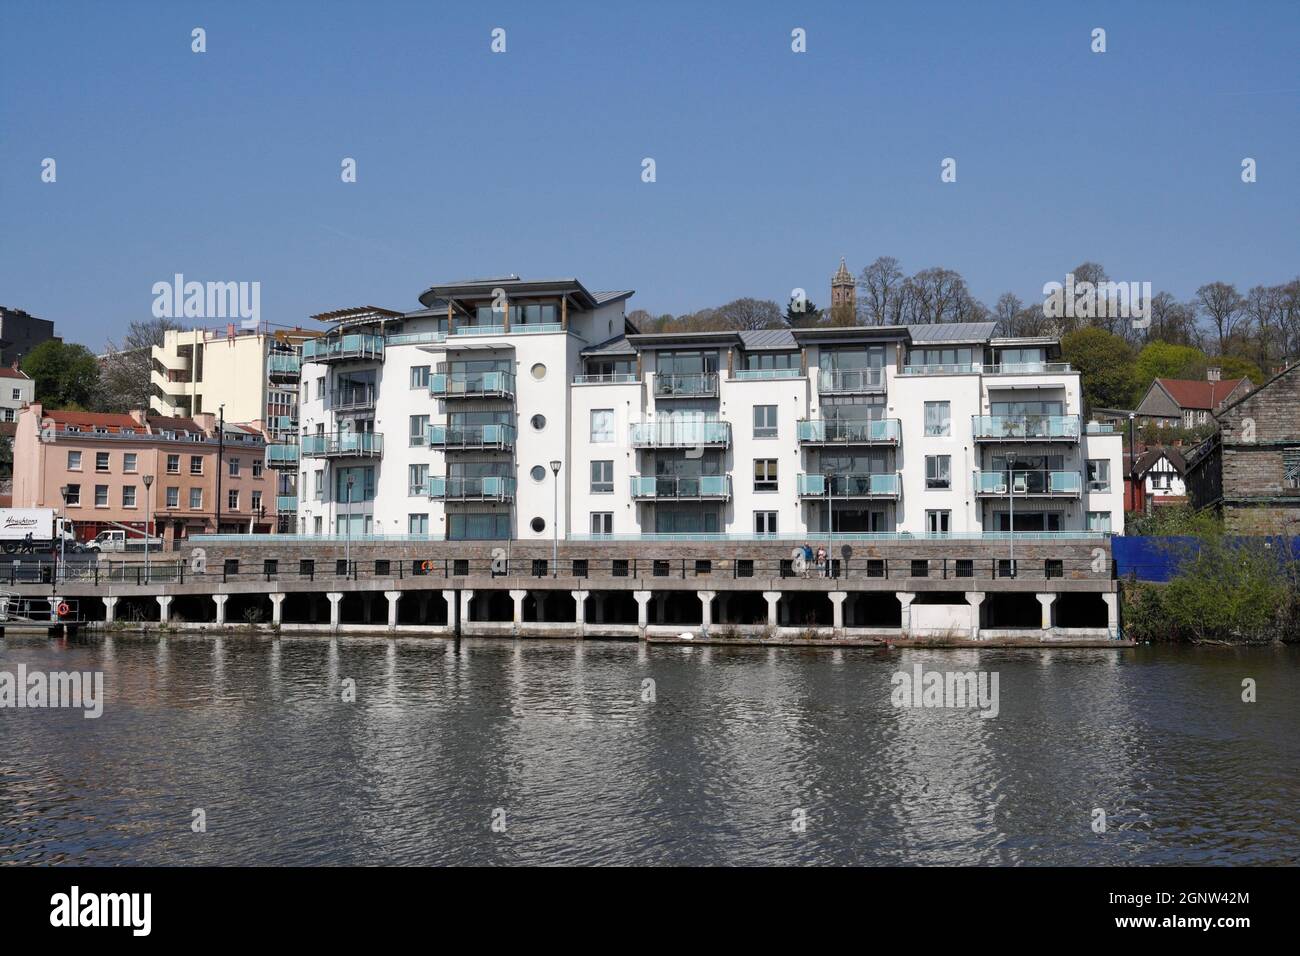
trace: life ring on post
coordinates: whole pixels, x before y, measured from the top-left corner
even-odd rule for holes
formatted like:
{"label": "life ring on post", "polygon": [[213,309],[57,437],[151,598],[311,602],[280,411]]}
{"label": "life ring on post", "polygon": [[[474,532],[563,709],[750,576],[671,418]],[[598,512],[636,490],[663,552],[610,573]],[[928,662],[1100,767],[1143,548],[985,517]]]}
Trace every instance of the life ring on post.
{"label": "life ring on post", "polygon": [[67,602],[60,602],[57,608],[57,615],[60,617],[64,617],[68,615],[71,609]]}

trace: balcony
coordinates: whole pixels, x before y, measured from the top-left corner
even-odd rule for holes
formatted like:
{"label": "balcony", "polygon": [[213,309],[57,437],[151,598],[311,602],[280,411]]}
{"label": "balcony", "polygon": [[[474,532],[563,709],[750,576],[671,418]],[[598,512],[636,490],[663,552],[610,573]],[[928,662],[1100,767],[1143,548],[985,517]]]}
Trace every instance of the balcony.
{"label": "balcony", "polygon": [[985,375],[1053,374],[1066,374],[1072,372],[1071,364],[1064,362],[1054,362],[1034,361],[1036,362],[1006,363],[998,365],[986,366],[982,369]]}
{"label": "balcony", "polygon": [[573,385],[602,384],[640,384],[640,377],[634,373],[612,373],[606,374],[577,375],[573,377]]}
{"label": "balcony", "polygon": [[274,382],[286,382],[295,381],[300,377],[301,365],[301,358],[297,352],[271,352],[268,356],[268,378]]}
{"label": "balcony", "polygon": [[303,345],[302,361],[323,364],[329,364],[350,361],[382,361],[384,352],[384,340],[382,336],[362,333],[353,333],[340,336],[318,338],[306,341]]}
{"label": "balcony", "polygon": [[438,476],[429,478],[428,491],[429,497],[446,501],[510,501],[515,497],[516,479],[512,477],[489,476],[483,477],[445,477]]}
{"label": "balcony", "polygon": [[1078,442],[1080,434],[1080,417],[1076,415],[1061,416],[1024,416],[1018,417],[996,416],[972,416],[975,441],[1026,442],[1064,441]]}
{"label": "balcony", "polygon": [[759,381],[802,378],[806,375],[802,369],[795,367],[788,368],[746,369],[733,372],[731,378],[735,381]]}
{"label": "balcony", "polygon": [[335,432],[331,433],[303,436],[301,440],[302,456],[319,458],[378,457],[382,456],[383,446],[383,434],[360,432]]}
{"label": "balcony", "polygon": [[331,410],[337,413],[366,412],[374,410],[378,390],[372,385],[363,385],[335,389],[331,391]]}
{"label": "balcony", "polygon": [[[901,477],[897,472],[889,473],[831,475],[830,498],[835,499],[861,499],[898,500],[901,495]],[[798,495],[803,498],[827,498],[827,487],[826,476],[818,474],[799,474],[797,484]]]}
{"label": "balcony", "polygon": [[630,480],[630,494],[634,500],[728,500],[731,496],[731,480],[729,475],[714,476],[633,476]]}
{"label": "balcony", "polygon": [[818,376],[818,389],[821,394],[868,394],[885,392],[886,386],[885,374],[883,368],[863,368],[855,369],[821,370]]}
{"label": "balcony", "polygon": [[475,373],[437,373],[429,376],[429,387],[431,396],[443,399],[470,398],[500,398],[513,399],[515,392],[515,377],[513,373],[502,371]]}
{"label": "balcony", "polygon": [[982,364],[966,363],[950,363],[943,364],[906,365],[898,374],[905,376],[945,376],[979,374],[983,368]]}
{"label": "balcony", "polygon": [[714,372],[708,373],[655,375],[653,392],[657,399],[718,397],[718,375]]}
{"label": "balcony", "polygon": [[637,448],[688,448],[712,446],[726,448],[730,445],[731,427],[729,422],[717,420],[669,420],[635,423],[630,426],[630,444]]}
{"label": "balcony", "polygon": [[276,498],[277,512],[296,512],[298,505],[298,499],[296,495],[281,495]]}
{"label": "balcony", "polygon": [[430,447],[446,450],[497,450],[504,451],[512,449],[515,441],[515,429],[513,425],[501,424],[471,425],[467,426],[440,424],[436,424],[428,426],[428,440]]}
{"label": "balcony", "polygon": [[901,422],[897,419],[884,419],[868,421],[844,420],[807,419],[798,421],[798,440],[803,444],[819,446],[836,445],[899,445],[901,438]]}
{"label": "balcony", "polygon": [[296,469],[300,459],[300,447],[296,444],[274,443],[266,446],[266,463],[270,468]]}
{"label": "balcony", "polygon": [[1055,472],[1040,470],[1017,470],[1011,471],[981,471],[977,473],[976,494],[982,497],[1009,497],[1013,492],[1016,497],[1080,497],[1082,485],[1081,476],[1079,472]]}

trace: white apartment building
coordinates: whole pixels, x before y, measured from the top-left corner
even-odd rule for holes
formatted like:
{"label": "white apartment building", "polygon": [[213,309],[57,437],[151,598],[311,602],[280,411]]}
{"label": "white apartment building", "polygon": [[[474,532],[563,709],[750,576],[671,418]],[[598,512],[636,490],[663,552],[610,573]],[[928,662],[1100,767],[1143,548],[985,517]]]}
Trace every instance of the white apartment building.
{"label": "white apartment building", "polygon": [[366,307],[317,316],[333,324],[330,334],[304,345],[298,447],[271,448],[270,462],[299,469],[298,530],[308,534],[405,535],[484,540],[641,536],[720,537],[851,535],[974,536],[1011,531],[1056,534],[1123,531],[1122,438],[1108,426],[1084,422],[1079,374],[1060,361],[1056,339],[997,339],[993,323],[790,329],[735,332],[640,334],[624,316],[630,291],[590,293],[577,279],[526,281],[513,276],[432,286],[420,296],[423,309],[406,313]]}

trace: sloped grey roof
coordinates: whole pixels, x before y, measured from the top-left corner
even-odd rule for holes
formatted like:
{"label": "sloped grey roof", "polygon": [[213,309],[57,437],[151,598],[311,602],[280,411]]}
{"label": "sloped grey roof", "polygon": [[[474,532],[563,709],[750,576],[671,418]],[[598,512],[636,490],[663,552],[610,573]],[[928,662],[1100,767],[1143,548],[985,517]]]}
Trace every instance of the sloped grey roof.
{"label": "sloped grey roof", "polygon": [[986,343],[992,338],[997,324],[993,322],[977,322],[975,323],[941,323],[910,325],[906,326],[913,343]]}
{"label": "sloped grey roof", "polygon": [[794,350],[798,347],[788,327],[780,329],[744,330],[739,333],[742,341],[742,347],[747,351],[770,350]]}
{"label": "sloped grey roof", "polygon": [[634,294],[634,290],[621,290],[617,291],[599,291],[590,293],[598,306],[622,299],[629,298]]}
{"label": "sloped grey roof", "polygon": [[627,355],[631,356],[636,354],[636,350],[624,335],[619,335],[583,349],[580,353],[584,356],[603,355],[611,356],[618,355]]}

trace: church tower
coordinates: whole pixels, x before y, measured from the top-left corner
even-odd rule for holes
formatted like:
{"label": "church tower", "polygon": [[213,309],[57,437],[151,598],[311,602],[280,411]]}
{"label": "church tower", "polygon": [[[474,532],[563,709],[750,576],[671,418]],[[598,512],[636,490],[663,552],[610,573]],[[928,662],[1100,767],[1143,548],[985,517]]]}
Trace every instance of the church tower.
{"label": "church tower", "polygon": [[831,288],[831,312],[832,322],[837,325],[854,324],[856,319],[856,282],[846,266],[845,260],[842,256],[839,267],[832,279]]}

